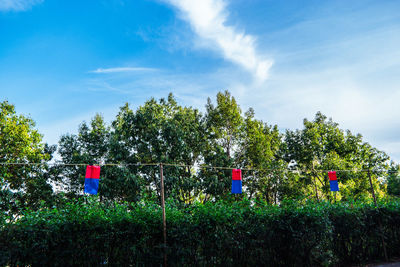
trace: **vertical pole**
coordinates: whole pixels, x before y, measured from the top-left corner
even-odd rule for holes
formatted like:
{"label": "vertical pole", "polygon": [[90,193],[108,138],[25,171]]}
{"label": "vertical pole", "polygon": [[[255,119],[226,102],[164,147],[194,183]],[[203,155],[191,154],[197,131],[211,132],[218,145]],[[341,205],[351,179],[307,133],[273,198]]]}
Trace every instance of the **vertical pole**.
{"label": "vertical pole", "polygon": [[371,188],[372,194],[374,200],[375,206],[377,205],[376,198],[373,185],[372,182],[370,171],[369,167],[368,169],[368,175]]}
{"label": "vertical pole", "polygon": [[315,191],[317,202],[319,202],[319,198],[318,193],[316,179],[316,173],[314,167],[314,160],[313,158],[312,165],[312,173],[313,179],[315,190]]}
{"label": "vertical pole", "polygon": [[254,185],[256,181],[255,170],[253,170],[253,177],[251,185],[249,200],[251,200],[253,195],[254,189]]}
{"label": "vertical pole", "polygon": [[167,254],[166,247],[167,249],[166,230],[166,221],[165,206],[164,187],[163,168],[163,166],[161,162],[160,165],[160,171],[161,189],[161,202],[162,208],[163,226],[163,234],[164,250],[163,254],[164,262],[164,267],[168,266],[167,265]]}
{"label": "vertical pole", "polygon": [[316,180],[315,176],[313,176],[313,180],[315,189],[316,198],[319,203],[319,199],[317,187]]}

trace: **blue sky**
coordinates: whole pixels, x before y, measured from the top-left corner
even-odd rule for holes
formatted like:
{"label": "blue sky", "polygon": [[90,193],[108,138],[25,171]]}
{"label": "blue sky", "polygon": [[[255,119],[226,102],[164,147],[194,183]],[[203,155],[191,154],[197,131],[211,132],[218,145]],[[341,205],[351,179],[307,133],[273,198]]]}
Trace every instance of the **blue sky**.
{"label": "blue sky", "polygon": [[126,101],[135,108],[151,97],[164,97],[172,91],[181,104],[195,107],[204,110],[207,97],[214,97],[218,91],[229,89],[244,110],[253,106],[257,117],[271,124],[278,124],[281,130],[301,128],[304,118],[312,119],[318,110],[339,123],[341,127],[363,135],[366,141],[385,151],[399,163],[400,155],[400,2],[380,0],[325,1],[267,0],[109,0],[83,1],[27,0],[0,0],[0,101],[6,99],[16,105],[18,113],[29,114],[37,123],[37,127],[48,143],[56,143],[62,133],[76,133],[79,123],[92,117],[98,111],[110,122]]}

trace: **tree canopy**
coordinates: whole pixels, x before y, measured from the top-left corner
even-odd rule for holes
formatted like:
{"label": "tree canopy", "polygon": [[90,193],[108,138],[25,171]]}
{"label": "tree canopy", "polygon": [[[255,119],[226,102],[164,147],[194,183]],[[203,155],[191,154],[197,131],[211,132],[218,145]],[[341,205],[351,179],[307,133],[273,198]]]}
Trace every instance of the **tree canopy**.
{"label": "tree canopy", "polygon": [[[100,199],[108,200],[133,201],[150,198],[158,199],[160,194],[159,166],[154,163],[164,163],[166,197],[185,203],[199,201],[230,200],[231,168],[243,168],[243,179],[244,197],[269,203],[278,203],[287,198],[291,199],[342,200],[371,198],[373,191],[379,198],[388,194],[399,195],[398,165],[389,165],[389,157],[363,140],[362,136],[340,128],[338,124],[318,111],[312,120],[304,119],[302,129],[279,131],[278,125],[271,125],[257,118],[252,108],[243,113],[235,98],[227,91],[217,93],[215,102],[208,98],[204,114],[195,108],[180,105],[172,94],[160,99],[152,98],[134,110],[128,103],[122,106],[114,120],[109,123],[105,122],[101,114],[96,114],[90,122],[81,122],[77,134],[64,134],[58,142],[58,156],[54,166],[47,165],[55,149],[42,142],[42,137],[35,128],[35,122],[30,118],[16,113],[14,106],[5,101],[1,103],[0,124],[0,163],[10,163],[10,165],[0,165],[3,192],[20,192],[33,202],[62,193],[69,198],[82,196],[84,181],[84,164],[103,164],[99,191]],[[338,172],[340,192],[335,195],[329,190],[328,170],[347,170]],[[42,163],[38,165],[19,166],[14,163]]]}
{"label": "tree canopy", "polygon": [[[49,172],[46,163],[52,158],[52,154],[55,150],[55,146],[49,146],[42,142],[42,136],[35,128],[35,122],[30,118],[26,116],[17,114],[14,106],[7,101],[0,102],[0,202],[3,207],[13,208],[16,201],[23,205],[35,205],[40,201],[50,201],[52,194],[52,187],[49,182]],[[30,165],[20,165],[25,163],[35,163]]]}

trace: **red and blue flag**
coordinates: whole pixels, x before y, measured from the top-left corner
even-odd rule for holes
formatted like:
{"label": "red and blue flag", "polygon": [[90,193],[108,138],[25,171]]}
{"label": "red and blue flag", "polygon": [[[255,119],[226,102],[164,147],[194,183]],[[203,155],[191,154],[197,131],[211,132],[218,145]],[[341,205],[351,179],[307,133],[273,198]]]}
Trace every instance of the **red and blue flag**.
{"label": "red and blue flag", "polygon": [[242,178],[241,169],[233,169],[232,172],[232,185],[231,192],[234,194],[241,194],[242,192]]}
{"label": "red and blue flag", "polygon": [[88,165],[86,169],[85,181],[84,192],[86,193],[93,194],[97,194],[99,185],[100,171],[100,166],[92,166]]}
{"label": "red and blue flag", "polygon": [[336,173],[336,171],[332,171],[328,172],[328,174],[330,182],[330,187],[331,191],[339,191],[338,183]]}

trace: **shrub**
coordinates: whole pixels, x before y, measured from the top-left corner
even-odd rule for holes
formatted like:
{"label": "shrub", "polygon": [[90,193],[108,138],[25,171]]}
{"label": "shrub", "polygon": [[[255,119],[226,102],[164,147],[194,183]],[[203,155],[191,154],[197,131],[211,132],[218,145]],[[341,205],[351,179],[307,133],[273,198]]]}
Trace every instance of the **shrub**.
{"label": "shrub", "polygon": [[[309,203],[301,205],[295,202],[283,203],[280,207],[244,201],[233,203],[219,202],[184,206],[171,202],[167,203],[167,243],[168,263],[172,266],[325,266],[354,264],[383,259],[382,235],[384,238],[389,256],[400,256],[400,203],[395,201],[382,202],[376,207],[371,204],[345,204]],[[0,265],[31,265],[74,266],[122,265],[126,266],[161,265],[163,260],[162,216],[160,207],[153,203],[145,202],[133,204],[100,204],[94,199],[90,199],[86,202],[70,203],[59,209],[26,210],[20,219],[11,223],[3,219],[0,234]]]}

